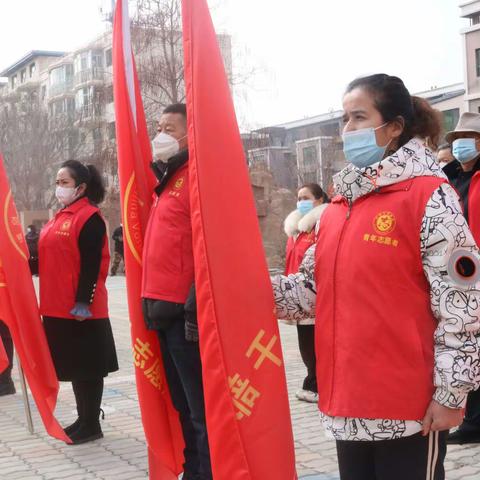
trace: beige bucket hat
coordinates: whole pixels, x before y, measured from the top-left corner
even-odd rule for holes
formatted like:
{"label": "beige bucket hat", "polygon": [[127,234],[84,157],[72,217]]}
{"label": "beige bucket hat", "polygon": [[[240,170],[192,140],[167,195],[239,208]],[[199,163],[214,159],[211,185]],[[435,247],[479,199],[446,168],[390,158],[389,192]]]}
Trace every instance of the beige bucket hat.
{"label": "beige bucket hat", "polygon": [[451,131],[446,134],[445,138],[448,143],[452,143],[458,136],[459,134],[470,133],[474,133],[480,136],[480,114],[465,112],[461,116],[457,125],[454,131]]}

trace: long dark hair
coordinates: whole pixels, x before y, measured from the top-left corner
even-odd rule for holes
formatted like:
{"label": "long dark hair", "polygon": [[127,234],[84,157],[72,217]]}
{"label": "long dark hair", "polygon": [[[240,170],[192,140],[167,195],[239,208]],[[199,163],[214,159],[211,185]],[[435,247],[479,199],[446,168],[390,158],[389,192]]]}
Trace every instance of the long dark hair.
{"label": "long dark hair", "polygon": [[400,147],[416,136],[426,139],[433,150],[437,148],[442,130],[441,113],[437,110],[433,109],[425,99],[411,95],[400,78],[383,74],[377,74],[354,79],[346,88],[346,94],[357,88],[363,88],[372,95],[376,107],[385,122],[393,121],[400,116],[404,121],[404,130],[398,140]]}
{"label": "long dark hair", "polygon": [[330,200],[328,196],[324,191],[319,184],[315,183],[309,183],[301,186],[299,190],[303,188],[307,188],[312,194],[316,200],[322,199],[324,203],[328,203]]}
{"label": "long dark hair", "polygon": [[67,168],[77,187],[83,183],[86,184],[85,196],[93,203],[98,204],[103,201],[106,193],[104,183],[101,175],[97,168],[93,165],[86,165],[76,160],[67,160],[61,166],[61,168]]}

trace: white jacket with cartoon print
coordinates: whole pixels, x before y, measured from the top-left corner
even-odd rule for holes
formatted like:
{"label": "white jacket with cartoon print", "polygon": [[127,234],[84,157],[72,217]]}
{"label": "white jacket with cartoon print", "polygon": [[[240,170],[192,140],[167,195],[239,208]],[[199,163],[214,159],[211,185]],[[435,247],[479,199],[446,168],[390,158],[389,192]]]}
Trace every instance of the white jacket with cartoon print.
{"label": "white jacket with cartoon print", "polygon": [[[458,251],[467,252],[480,269],[480,259],[479,252],[462,212],[457,193],[449,184],[445,182],[434,192],[426,205],[419,240],[419,244],[424,272],[430,286],[431,309],[438,323],[434,336],[435,354],[434,382],[436,389],[434,397],[440,404],[452,408],[464,408],[468,392],[478,387],[480,371],[479,367],[480,311],[480,282],[468,284],[453,273],[452,261]],[[446,178],[431,152],[420,139],[414,138],[392,155],[373,166],[360,169],[350,165],[340,172],[334,179],[336,192],[352,202],[380,187],[395,184],[418,176],[432,176]],[[272,278],[278,318],[294,320],[311,317],[315,310],[314,249],[313,245],[306,253],[298,274],[286,276],[280,275]],[[422,427],[420,419],[410,421],[386,419],[367,419],[332,417],[321,415],[328,434],[338,440],[382,440],[399,438],[418,433]]]}

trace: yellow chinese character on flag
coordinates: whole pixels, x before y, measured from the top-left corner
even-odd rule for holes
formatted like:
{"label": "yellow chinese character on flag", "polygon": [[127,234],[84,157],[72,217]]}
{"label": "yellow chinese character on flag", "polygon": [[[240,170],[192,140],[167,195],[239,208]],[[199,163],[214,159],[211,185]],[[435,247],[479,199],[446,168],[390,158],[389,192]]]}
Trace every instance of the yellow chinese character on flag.
{"label": "yellow chinese character on flag", "polygon": [[261,341],[264,336],[266,332],[262,329],[259,332],[255,339],[250,346],[246,354],[247,358],[251,357],[254,351],[256,351],[260,354],[254,366],[257,371],[265,359],[269,359],[273,363],[278,366],[282,365],[282,360],[271,351],[278,339],[274,334],[266,346],[261,343]]}
{"label": "yellow chinese character on flag", "polygon": [[228,377],[229,385],[234,398],[233,399],[234,404],[238,411],[236,415],[238,421],[246,416],[250,416],[256,400],[260,395],[258,391],[250,385],[250,381],[248,379],[241,381],[239,374],[235,374],[234,377]]}
{"label": "yellow chinese character on flag", "polygon": [[137,338],[133,350],[134,362],[135,366],[144,369],[145,363],[149,358],[153,357],[153,353],[150,349],[150,346],[148,342],[143,343],[139,338]]}
{"label": "yellow chinese character on flag", "polygon": [[159,359],[157,358],[151,367],[144,371],[144,374],[157,389],[161,390],[162,384],[161,378],[162,378],[161,372],[161,368]]}

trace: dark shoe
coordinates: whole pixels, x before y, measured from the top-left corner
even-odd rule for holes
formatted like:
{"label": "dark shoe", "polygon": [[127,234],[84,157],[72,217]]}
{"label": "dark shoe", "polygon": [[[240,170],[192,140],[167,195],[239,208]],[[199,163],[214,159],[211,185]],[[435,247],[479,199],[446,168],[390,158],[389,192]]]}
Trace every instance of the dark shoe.
{"label": "dark shoe", "polygon": [[16,393],[16,390],[13,381],[9,381],[11,382],[1,383],[0,386],[0,396],[2,396],[14,394]]}
{"label": "dark shoe", "polygon": [[75,422],[65,428],[64,427],[64,432],[69,436],[75,432],[78,429],[80,425],[80,419],[78,418]]}
{"label": "dark shoe", "polygon": [[459,445],[480,443],[480,431],[465,431],[460,429],[449,434],[447,438],[447,444],[454,445]]}
{"label": "dark shoe", "polygon": [[70,435],[69,435],[73,445],[81,444],[93,441],[98,439],[103,438],[103,433],[99,422],[93,424],[82,424]]}

